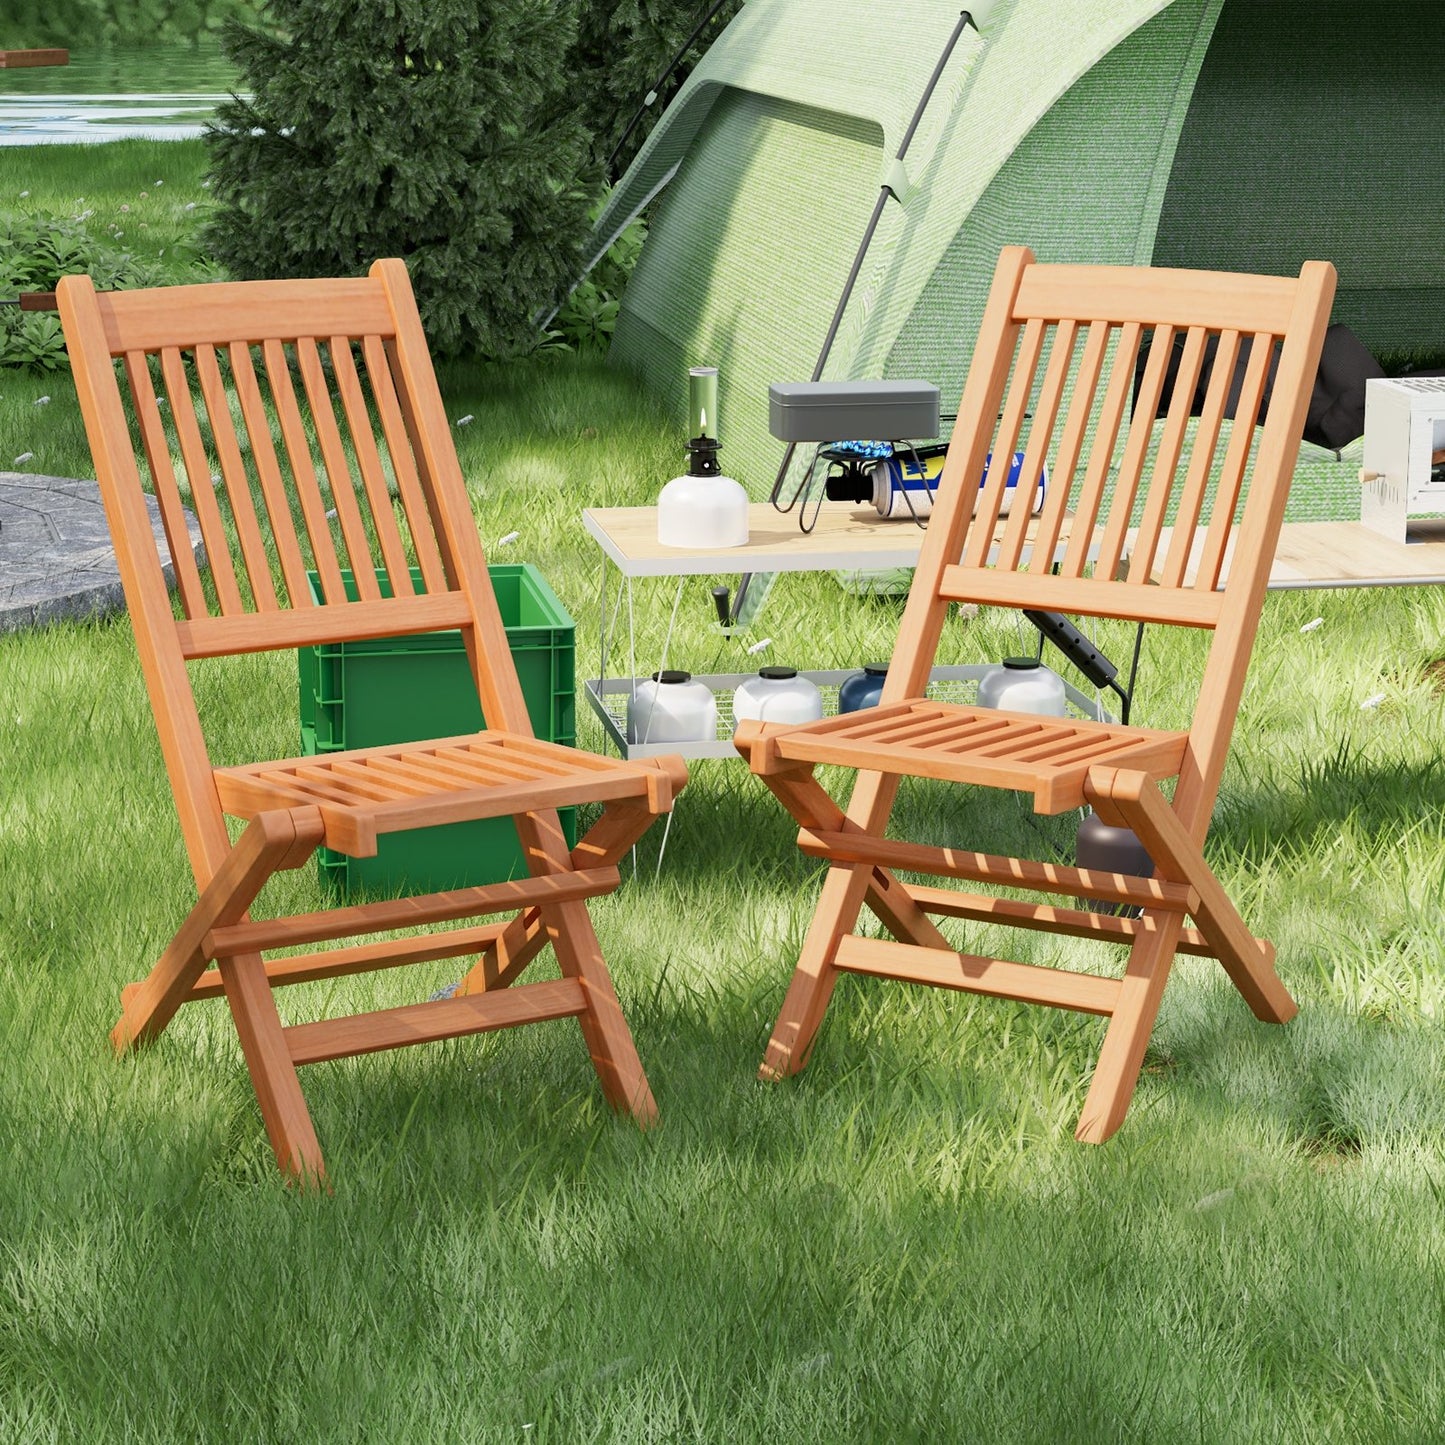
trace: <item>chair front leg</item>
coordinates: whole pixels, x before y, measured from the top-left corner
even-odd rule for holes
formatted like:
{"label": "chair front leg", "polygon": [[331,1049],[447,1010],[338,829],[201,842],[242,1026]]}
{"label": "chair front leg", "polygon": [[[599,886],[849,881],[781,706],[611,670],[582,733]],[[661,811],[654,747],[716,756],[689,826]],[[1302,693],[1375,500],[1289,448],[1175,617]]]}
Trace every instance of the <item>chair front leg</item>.
{"label": "chair front leg", "polygon": [[[797,1073],[805,1066],[837,981],[836,955],[841,939],[854,930],[861,908],[867,901],[887,926],[898,925],[901,940],[931,947],[952,948],[892,876],[874,864],[832,863],[758,1076],[770,1082]],[[859,773],[846,814],[811,776],[798,777],[790,768],[783,773],[764,774],[764,780],[804,828],[857,831],[880,837],[886,828],[900,780],[897,776],[873,772]]]}
{"label": "chair front leg", "polygon": [[[859,826],[849,820],[842,809],[815,778],[813,764],[803,764],[796,768],[762,775],[762,779],[803,830],[825,832],[864,832]],[[951,950],[953,946],[914,901],[907,889],[888,869],[875,865],[869,871],[869,886],[864,902],[898,941]]]}
{"label": "chair front leg", "polygon": [[302,807],[292,811],[271,811],[252,818],[146,979],[124,990],[122,1015],[110,1037],[118,1053],[156,1038],[170,1021],[213,956],[207,949],[207,937],[213,929],[241,921],[272,873],[302,866],[320,843],[324,830],[318,809]]}
{"label": "chair front leg", "polygon": [[[643,1128],[657,1123],[658,1110],[610,976],[586,901],[580,899],[538,907],[535,922],[525,913],[517,917],[502,938],[515,934],[518,948],[505,981],[509,983],[546,941],[551,943],[562,974],[581,983],[588,1007],[577,1018],[605,1096],[615,1111],[628,1114]],[[519,815],[514,821],[534,875],[564,873],[574,868],[555,812]]]}
{"label": "chair front leg", "polygon": [[1123,1122],[1135,1090],[1183,924],[1182,914],[1158,913],[1156,929],[1135,938],[1076,1132],[1079,1142],[1102,1143],[1112,1136]]}
{"label": "chair front leg", "polygon": [[218,966],[268,1136],[280,1169],[289,1181],[305,1188],[325,1185],[324,1159],[305,1100],[261,955],[253,954],[218,959]]}
{"label": "chair front leg", "polygon": [[834,962],[840,939],[852,931],[869,890],[872,870],[867,865],[830,865],[820,897],[759,1072],[759,1079],[773,1082],[797,1073],[806,1065],[836,984],[838,972]]}

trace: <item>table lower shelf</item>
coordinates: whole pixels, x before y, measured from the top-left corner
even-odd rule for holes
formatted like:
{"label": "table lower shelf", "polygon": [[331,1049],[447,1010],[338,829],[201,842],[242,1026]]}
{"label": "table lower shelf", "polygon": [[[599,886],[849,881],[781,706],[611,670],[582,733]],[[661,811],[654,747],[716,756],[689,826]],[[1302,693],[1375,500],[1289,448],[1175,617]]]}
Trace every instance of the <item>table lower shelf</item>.
{"label": "table lower shelf", "polygon": [[[732,696],[737,687],[757,674],[749,673],[693,675],[714,693],[718,708],[717,738],[709,741],[644,744],[628,743],[626,735],[627,700],[643,678],[588,679],[583,685],[584,695],[623,758],[642,758],[671,754],[691,758],[739,758],[731,739],[736,724],[732,712]],[[926,695],[936,700],[966,704],[975,702],[978,682],[993,665],[969,664],[934,667]],[[809,679],[822,691],[825,716],[838,713],[838,691],[846,680],[856,675],[856,669],[801,671],[799,676]],[[1066,697],[1075,715],[1114,722],[1097,701],[1065,680]]]}

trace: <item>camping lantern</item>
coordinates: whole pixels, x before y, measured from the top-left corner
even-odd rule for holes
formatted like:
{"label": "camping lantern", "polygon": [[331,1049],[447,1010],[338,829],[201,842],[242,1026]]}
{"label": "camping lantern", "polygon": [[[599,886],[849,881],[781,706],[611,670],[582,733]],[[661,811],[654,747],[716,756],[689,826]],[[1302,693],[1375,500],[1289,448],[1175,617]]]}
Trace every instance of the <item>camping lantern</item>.
{"label": "camping lantern", "polygon": [[668,482],[660,494],[658,506],[658,540],[663,545],[696,549],[731,548],[745,545],[748,540],[748,495],[738,482],[722,474],[718,456],[717,421],[718,369],[698,366],[689,371],[689,416],[692,435],[686,449],[690,460],[687,473]]}

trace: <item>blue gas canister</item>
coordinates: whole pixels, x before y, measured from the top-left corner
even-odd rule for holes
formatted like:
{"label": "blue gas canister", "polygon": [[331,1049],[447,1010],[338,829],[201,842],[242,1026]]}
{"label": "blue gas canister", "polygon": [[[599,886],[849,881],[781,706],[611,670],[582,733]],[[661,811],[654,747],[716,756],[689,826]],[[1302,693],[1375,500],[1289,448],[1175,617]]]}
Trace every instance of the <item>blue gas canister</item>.
{"label": "blue gas canister", "polygon": [[838,712],[845,713],[875,706],[881,697],[889,665],[885,663],[865,664],[861,671],[854,673],[844,680],[840,688],[838,700]]}
{"label": "blue gas canister", "polygon": [[[936,487],[944,465],[945,451],[930,447],[925,453],[897,451],[889,458],[875,463],[870,472],[873,488],[872,502],[881,517],[888,518],[923,518],[931,513]],[[998,515],[1008,515],[1014,502],[1024,461],[1023,452],[1014,452]],[[1047,483],[1047,467],[1041,472],[1031,503],[1031,510],[1036,513],[1042,509]],[[993,462],[991,453],[985,463],[985,476],[980,481],[980,492],[986,483],[988,466]]]}

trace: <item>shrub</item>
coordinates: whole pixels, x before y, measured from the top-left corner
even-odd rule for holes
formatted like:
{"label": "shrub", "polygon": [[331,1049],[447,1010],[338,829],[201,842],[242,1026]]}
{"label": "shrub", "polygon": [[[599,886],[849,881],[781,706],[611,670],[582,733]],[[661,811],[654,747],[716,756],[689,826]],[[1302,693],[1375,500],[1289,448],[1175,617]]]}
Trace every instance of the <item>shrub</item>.
{"label": "shrub", "polygon": [[550,337],[580,354],[601,355],[608,349],[616,323],[621,297],[647,235],[645,222],[639,217],[628,226],[588,274],[569,294],[557,312]]}
{"label": "shrub", "polygon": [[208,135],[217,208],[202,237],[209,252],[240,277],[359,274],[377,256],[402,256],[408,265],[431,344],[443,356],[465,350],[498,357],[536,343],[535,318],[550,309],[580,268],[579,250],[598,180],[585,129],[575,113],[567,61],[576,33],[575,7],[564,0],[272,0],[266,16],[285,38],[230,25],[225,46],[252,98],[224,103]]}
{"label": "shrub", "polygon": [[[23,213],[0,211],[0,295],[11,297],[22,291],[52,291],[62,275],[84,272],[91,276],[99,289],[109,290],[154,284],[159,278],[156,269],[114,245],[95,239],[86,231],[80,218],[60,218],[43,211]],[[67,363],[58,320],[52,313],[21,312],[15,307],[0,308],[0,366],[23,367],[45,371],[58,370]]]}

